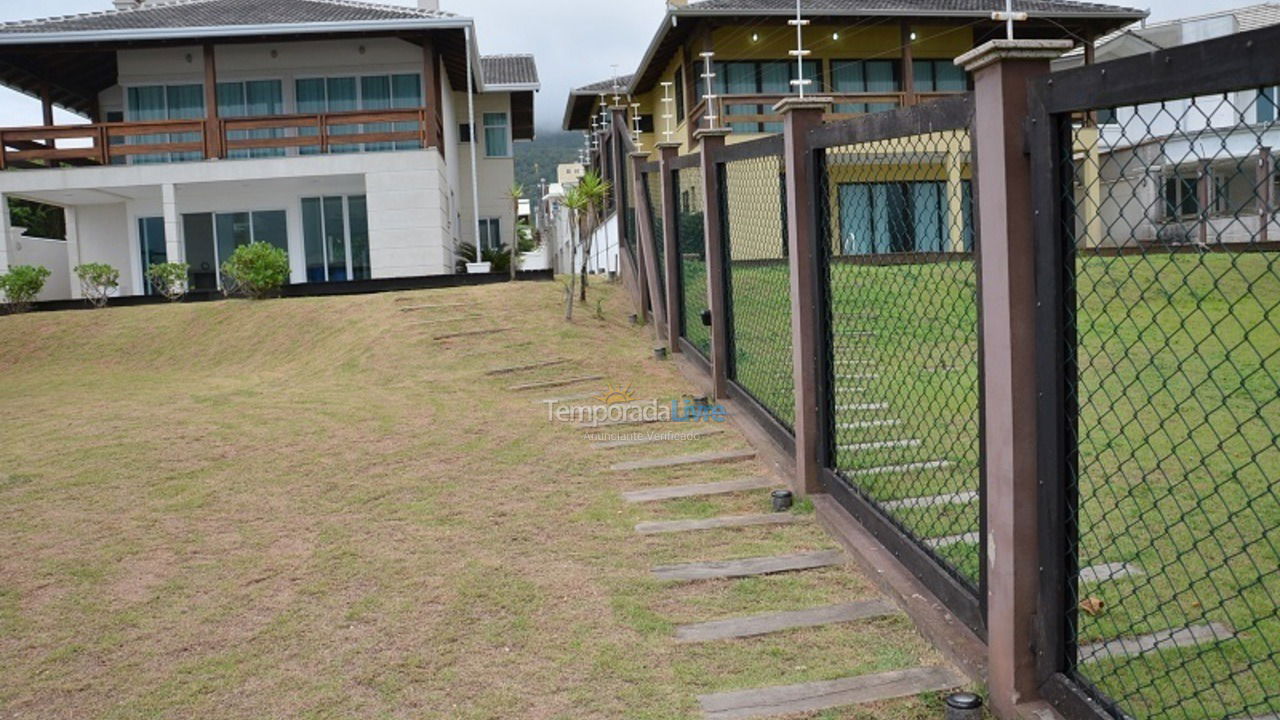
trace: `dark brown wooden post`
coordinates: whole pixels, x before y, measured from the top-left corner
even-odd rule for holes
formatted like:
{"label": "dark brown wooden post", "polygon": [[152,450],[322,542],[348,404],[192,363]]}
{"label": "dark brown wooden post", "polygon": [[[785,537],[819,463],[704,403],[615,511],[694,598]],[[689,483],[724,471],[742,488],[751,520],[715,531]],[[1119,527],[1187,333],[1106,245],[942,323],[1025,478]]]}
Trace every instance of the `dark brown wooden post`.
{"label": "dark brown wooden post", "polygon": [[987,564],[988,682],[993,712],[1004,720],[1015,718],[1018,704],[1037,700],[1040,694],[1034,645],[1039,581],[1038,487],[1036,429],[1037,400],[1035,259],[1032,178],[1024,128],[1029,109],[1028,82],[1050,71],[1050,60],[1073,47],[1071,41],[1041,40],[995,40],[963,55],[954,62],[973,74],[975,84],[973,140],[975,158],[979,225],[985,434],[982,441],[986,460]]}
{"label": "dark brown wooden post", "polygon": [[610,110],[610,123],[606,137],[611,149],[611,165],[610,172],[612,184],[613,207],[617,224],[619,267],[622,271],[624,257],[626,257],[627,270],[623,273],[625,282],[629,283],[638,316],[644,322],[648,322],[648,292],[641,247],[636,243],[632,243],[636,256],[627,256],[628,241],[635,240],[628,235],[623,196],[620,191],[628,165],[626,143],[623,134],[627,129],[626,107],[612,106]]}
{"label": "dark brown wooden post", "polygon": [[219,158],[223,157],[223,150],[222,133],[220,128],[217,95],[217,78],[215,45],[207,42],[203,47],[205,104],[206,108],[206,121],[204,125],[205,151],[206,159]]}
{"label": "dark brown wooden post", "polygon": [[1274,200],[1273,195],[1275,168],[1275,161],[1270,147],[1262,146],[1259,150],[1259,157],[1256,183],[1258,187],[1258,211],[1260,226],[1255,239],[1259,242],[1268,242],[1269,228]]}
{"label": "dark brown wooden post", "polygon": [[697,130],[694,137],[701,143],[700,167],[703,197],[705,251],[706,255],[708,303],[712,321],[711,336],[711,356],[713,392],[716,399],[728,397],[728,366],[729,360],[727,288],[725,282],[726,249],[724,245],[719,176],[716,158],[731,131],[726,128]]}
{"label": "dark brown wooden post", "polygon": [[424,103],[426,107],[425,118],[425,126],[422,130],[424,137],[423,148],[436,146],[443,154],[444,148],[439,146],[441,88],[439,80],[439,65],[434,44],[430,36],[423,37],[424,78],[425,86]]}
{"label": "dark brown wooden post", "polygon": [[640,166],[648,159],[648,154],[643,152],[632,152],[630,158],[632,201],[636,210],[636,230],[638,237],[638,245],[641,249],[643,273],[657,336],[660,342],[667,339],[668,328],[666,308],[664,301],[665,293],[658,283],[660,277],[652,221],[647,210],[646,190]]}
{"label": "dark brown wooden post", "polygon": [[912,32],[909,23],[903,21],[900,25],[900,35],[902,50],[901,70],[902,74],[902,85],[904,96],[904,105],[911,106],[918,104],[914,82],[914,60],[913,43],[911,37]]}
{"label": "dark brown wooden post", "polygon": [[681,250],[679,232],[676,183],[672,163],[677,157],[681,144],[677,142],[658,143],[661,183],[661,199],[664,248],[665,280],[665,299],[667,315],[667,347],[672,354],[680,352],[679,339],[682,320],[680,296]]}
{"label": "dark brown wooden post", "polygon": [[1197,181],[1198,219],[1198,243],[1202,246],[1208,245],[1209,225],[1214,195],[1213,186],[1212,166],[1210,160],[1201,161]]}
{"label": "dark brown wooden post", "polygon": [[774,106],[774,112],[783,116],[785,125],[783,158],[786,175],[786,193],[788,228],[795,412],[795,451],[796,471],[793,490],[806,494],[822,492],[820,477],[823,460],[821,454],[823,429],[819,410],[820,354],[826,349],[821,347],[821,293],[816,210],[821,189],[815,186],[814,155],[808,144],[809,131],[822,125],[824,114],[831,110],[832,98],[815,97],[803,99],[789,98]]}
{"label": "dark brown wooden post", "polygon": [[54,112],[51,91],[50,87],[48,83],[42,83],[40,89],[41,97],[43,126],[50,127],[54,125]]}

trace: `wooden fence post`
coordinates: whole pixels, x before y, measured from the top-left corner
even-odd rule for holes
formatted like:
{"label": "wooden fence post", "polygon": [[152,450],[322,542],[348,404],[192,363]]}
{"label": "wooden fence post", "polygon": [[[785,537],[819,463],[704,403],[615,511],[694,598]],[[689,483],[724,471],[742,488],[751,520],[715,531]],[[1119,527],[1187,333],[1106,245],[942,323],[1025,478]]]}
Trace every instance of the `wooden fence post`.
{"label": "wooden fence post", "polygon": [[632,199],[636,214],[636,230],[643,260],[642,267],[654,322],[656,337],[660,343],[665,339],[667,319],[664,301],[665,291],[659,286],[659,272],[653,228],[653,221],[649,213],[649,204],[646,198],[647,189],[644,183],[644,175],[639,167],[648,159],[648,154],[643,152],[633,152],[630,157]]}
{"label": "wooden fence post", "polygon": [[671,164],[678,154],[681,143],[669,142],[658,144],[661,185],[661,199],[664,248],[666,318],[668,349],[672,354],[680,352],[679,338],[682,320],[681,285],[681,264],[676,181]]}
{"label": "wooden fence post", "polygon": [[[973,133],[980,262],[985,433],[983,440],[986,461],[988,681],[992,710],[1004,720],[1016,718],[1018,705],[1039,699],[1035,644],[1038,607],[1040,538],[1038,516],[1041,497],[1038,489],[1036,418],[1037,413],[1036,312],[1033,182],[1025,129],[1030,108],[1028,82],[1050,71],[1050,60],[1072,48],[1071,40],[993,40],[963,55],[954,61],[973,74],[975,85]],[[1056,618],[1040,618],[1040,622],[1055,622]]]}
{"label": "wooden fence post", "polygon": [[1258,242],[1264,243],[1268,241],[1270,223],[1274,198],[1272,197],[1274,184],[1275,164],[1271,147],[1263,146],[1259,148],[1258,166],[1256,183],[1258,187],[1258,200],[1259,232],[1255,235]]}
{"label": "wooden fence post", "polygon": [[[611,150],[611,171],[615,214],[619,247],[619,268],[621,273],[623,266],[622,259],[626,254],[628,240],[635,240],[628,235],[625,209],[626,203],[621,189],[629,176],[629,153],[625,136],[627,124],[627,109],[619,105],[609,108],[610,120],[608,134]],[[638,243],[633,243],[636,255],[627,257],[627,270],[624,274],[624,281],[630,285],[638,316],[642,322],[648,322],[648,294],[641,248]]]}
{"label": "wooden fence post", "polygon": [[726,250],[724,246],[719,177],[716,160],[717,152],[724,147],[725,139],[731,131],[725,128],[696,130],[695,136],[701,143],[700,169],[703,194],[704,228],[707,273],[708,305],[711,316],[711,359],[713,392],[716,400],[728,397],[729,338],[726,276]]}
{"label": "wooden fence post", "polygon": [[783,159],[786,177],[787,229],[789,256],[795,412],[795,452],[796,472],[793,489],[806,494],[821,493],[822,450],[824,430],[819,409],[822,360],[821,287],[817,211],[821,188],[816,186],[814,154],[809,148],[808,133],[822,124],[824,115],[833,106],[830,98],[789,98],[777,104],[773,110],[783,116],[785,125]]}

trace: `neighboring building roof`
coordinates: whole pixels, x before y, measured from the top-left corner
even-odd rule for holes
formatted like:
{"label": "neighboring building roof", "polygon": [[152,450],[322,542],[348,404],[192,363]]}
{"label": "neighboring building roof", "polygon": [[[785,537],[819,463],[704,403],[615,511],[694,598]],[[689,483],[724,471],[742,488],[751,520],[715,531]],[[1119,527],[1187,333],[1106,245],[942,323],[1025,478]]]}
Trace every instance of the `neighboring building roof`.
{"label": "neighboring building roof", "polygon": [[[991,12],[1005,9],[1004,1],[976,0],[808,0],[804,6],[804,14],[851,15],[934,15],[956,16],[967,14],[982,17],[989,17]],[[730,13],[777,14],[794,15],[796,8],[794,0],[702,0],[674,10],[674,15],[685,16]],[[1071,0],[1014,0],[1014,10],[1058,16],[1102,16],[1136,14],[1143,15],[1144,11],[1104,4]]]}
{"label": "neighboring building roof", "polygon": [[[1185,43],[1180,30],[1188,26],[1210,23],[1219,19],[1233,18],[1234,22],[1230,32],[1246,32],[1280,24],[1280,3],[1262,3],[1233,9],[1157,22],[1136,23],[1098,38],[1095,42],[1095,49],[1101,51],[1109,45],[1117,49],[1111,54],[1115,57],[1129,56],[1137,52],[1166,49]],[[1065,55],[1063,61],[1054,65],[1057,69],[1078,65],[1082,62],[1083,48],[1076,48]],[[1132,40],[1137,50],[1128,52],[1118,49],[1117,41]],[[1207,39],[1197,33],[1193,40]],[[1104,52],[1103,58],[1109,59]]]}
{"label": "neighboring building roof", "polygon": [[482,57],[482,67],[486,85],[500,87],[511,86],[530,87],[537,89],[540,85],[539,75],[534,56],[530,54],[507,54],[486,56]]}
{"label": "neighboring building roof", "polygon": [[454,14],[417,8],[351,0],[171,0],[150,2],[135,8],[122,9],[2,23],[0,29],[2,34],[65,33],[270,25],[367,22],[456,18]]}
{"label": "neighboring building roof", "polygon": [[602,92],[607,93],[613,90],[618,89],[625,91],[631,85],[634,80],[635,76],[631,74],[616,77],[611,79],[603,80],[574,89],[570,92],[575,95],[597,95]]}

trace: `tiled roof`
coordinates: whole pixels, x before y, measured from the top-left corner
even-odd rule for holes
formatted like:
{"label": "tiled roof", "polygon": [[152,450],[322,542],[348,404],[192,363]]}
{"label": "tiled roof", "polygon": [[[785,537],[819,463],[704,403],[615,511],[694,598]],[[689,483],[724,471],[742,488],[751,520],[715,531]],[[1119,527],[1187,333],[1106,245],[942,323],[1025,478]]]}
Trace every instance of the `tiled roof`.
{"label": "tiled roof", "polygon": [[[988,15],[993,11],[1005,11],[1004,0],[806,0],[802,8],[806,14],[860,15],[948,14]],[[1105,4],[1070,0],[1013,0],[1015,11],[1055,15],[1134,15],[1144,15],[1145,11]],[[726,13],[795,13],[795,0],[702,0],[690,3],[686,8],[676,8],[676,14]]]}
{"label": "tiled roof", "polygon": [[634,79],[634,75],[628,74],[604,80],[573,89],[572,94],[577,95],[594,95],[603,92],[607,93],[617,89],[625,92],[630,86]]}
{"label": "tiled roof", "polygon": [[[1246,32],[1280,24],[1280,3],[1263,3],[1223,11],[1156,22],[1136,23],[1098,38],[1094,45],[1099,48],[1125,35],[1135,35],[1154,48],[1163,48],[1162,44],[1145,35],[1157,35],[1160,29],[1177,25],[1229,16],[1235,16],[1238,32]],[[1083,48],[1075,48],[1064,56],[1066,57],[1083,55]]]}
{"label": "tiled roof", "polygon": [[510,54],[485,56],[481,58],[485,82],[492,85],[539,85],[539,78],[537,66],[533,55],[525,54]]}
{"label": "tiled roof", "polygon": [[0,33],[59,33],[142,30],[313,23],[339,23],[449,18],[457,16],[445,12],[424,10],[419,8],[349,0],[153,0],[136,8],[0,23]]}

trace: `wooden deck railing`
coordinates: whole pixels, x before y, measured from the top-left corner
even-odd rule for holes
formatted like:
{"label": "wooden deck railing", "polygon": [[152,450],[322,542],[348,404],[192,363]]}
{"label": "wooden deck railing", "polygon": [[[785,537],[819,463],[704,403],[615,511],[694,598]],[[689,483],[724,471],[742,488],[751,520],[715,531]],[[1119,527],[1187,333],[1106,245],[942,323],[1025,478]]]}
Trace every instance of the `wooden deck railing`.
{"label": "wooden deck railing", "polygon": [[[732,125],[743,125],[782,124],[783,117],[772,112],[772,107],[782,100],[794,96],[781,95],[736,94],[715,96],[714,101],[717,127],[728,127]],[[834,99],[833,111],[824,118],[829,122],[848,119],[866,113],[858,112],[840,112],[841,106],[856,105],[880,105],[894,108],[917,104],[960,93],[825,93],[820,96]],[[693,134],[697,129],[706,127],[705,119],[708,111],[707,99],[703,98],[691,109],[687,123],[690,144],[694,141]],[[758,112],[742,112],[742,107],[758,106]]]}
{"label": "wooden deck railing", "polygon": [[[395,144],[416,143],[421,148],[442,146],[441,137],[428,138],[427,108],[184,120],[86,124],[82,125],[0,128],[0,170],[14,168],[44,168],[62,165],[85,166],[116,164],[131,157],[182,154],[198,155],[203,159],[225,158],[238,151],[314,148],[320,153],[328,153],[334,147],[348,147],[366,144]],[[75,146],[59,146],[59,141],[72,142]]]}

